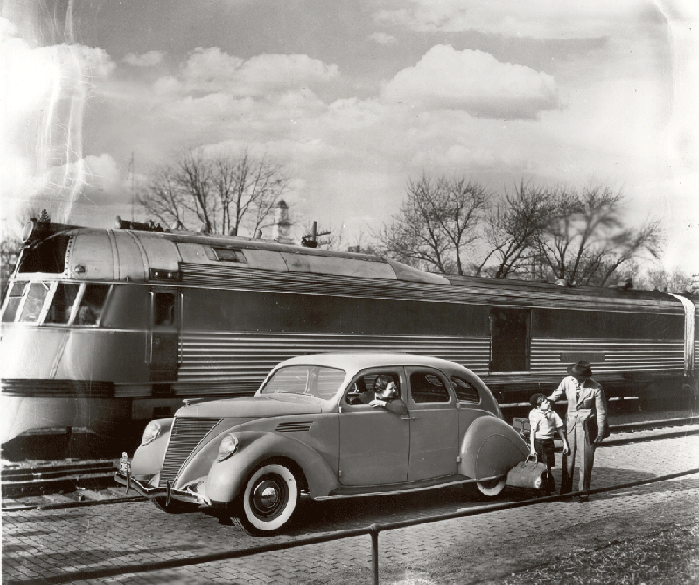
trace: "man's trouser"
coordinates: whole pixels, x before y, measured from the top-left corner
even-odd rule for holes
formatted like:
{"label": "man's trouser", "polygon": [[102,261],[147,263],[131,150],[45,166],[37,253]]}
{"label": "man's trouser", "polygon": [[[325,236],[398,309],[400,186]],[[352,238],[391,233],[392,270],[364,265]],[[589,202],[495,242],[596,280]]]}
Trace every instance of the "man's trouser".
{"label": "man's trouser", "polygon": [[590,490],[591,475],[594,462],[594,457],[596,445],[590,441],[590,434],[586,430],[585,417],[576,415],[568,415],[567,420],[567,436],[570,452],[568,456],[564,455],[562,459],[562,480],[560,493],[563,494],[572,491],[573,477],[576,459],[579,457],[581,461],[580,466],[579,491],[586,492]]}

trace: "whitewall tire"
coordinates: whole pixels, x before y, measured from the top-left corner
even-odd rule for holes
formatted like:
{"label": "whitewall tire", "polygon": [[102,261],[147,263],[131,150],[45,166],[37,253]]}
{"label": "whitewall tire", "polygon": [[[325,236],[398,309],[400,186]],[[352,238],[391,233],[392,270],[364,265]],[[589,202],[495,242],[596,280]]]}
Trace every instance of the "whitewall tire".
{"label": "whitewall tire", "polygon": [[289,467],[282,463],[273,462],[265,464],[256,469],[246,481],[239,505],[238,518],[243,529],[250,534],[272,534],[280,531],[289,523],[298,508],[300,493],[298,480]]}

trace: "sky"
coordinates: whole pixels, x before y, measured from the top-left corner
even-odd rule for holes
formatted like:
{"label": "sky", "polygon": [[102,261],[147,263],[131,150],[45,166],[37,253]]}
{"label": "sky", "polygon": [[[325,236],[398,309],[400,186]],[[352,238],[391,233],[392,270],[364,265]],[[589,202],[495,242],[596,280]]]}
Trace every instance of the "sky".
{"label": "sky", "polygon": [[26,210],[48,208],[54,221],[110,228],[116,216],[145,220],[133,206],[132,191],[143,187],[151,170],[190,148],[267,156],[283,164],[291,181],[287,198],[294,221],[303,226],[316,220],[350,245],[392,219],[405,197],[407,182],[421,175],[467,177],[498,193],[510,192],[522,180],[535,185],[605,185],[625,195],[624,217],[633,227],[657,218],[665,226],[666,240],[661,267],[699,274],[699,98],[699,3],[692,0],[585,0],[573,3],[544,0],[357,0],[348,3],[323,0],[3,0],[0,23],[0,229],[10,233],[26,216]]}

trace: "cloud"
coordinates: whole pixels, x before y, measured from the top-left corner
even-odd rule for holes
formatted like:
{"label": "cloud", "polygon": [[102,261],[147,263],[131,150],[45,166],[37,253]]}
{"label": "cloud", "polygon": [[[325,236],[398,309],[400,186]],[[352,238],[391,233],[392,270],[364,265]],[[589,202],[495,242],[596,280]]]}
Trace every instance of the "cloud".
{"label": "cloud", "polygon": [[377,11],[374,17],[377,22],[390,24],[421,32],[455,32],[474,31],[508,37],[528,37],[548,39],[577,38],[594,38],[616,34],[633,19],[654,5],[650,3],[644,4],[635,0],[587,0],[583,3],[555,2],[548,0],[528,0],[514,3],[508,0],[491,0],[487,2],[465,2],[458,0],[402,0],[395,3],[396,8]]}
{"label": "cloud", "polygon": [[145,68],[154,66],[160,63],[163,59],[165,53],[161,51],[152,50],[142,54],[129,53],[123,58],[123,62],[136,67],[141,67]]}
{"label": "cloud", "polygon": [[270,92],[276,92],[307,87],[312,84],[326,82],[339,76],[338,65],[329,65],[303,54],[266,54],[255,56],[247,60],[228,54],[215,47],[206,49],[198,48],[194,50],[184,65],[179,79],[187,91],[207,91],[211,92],[223,90],[230,94],[258,96],[263,96]]}
{"label": "cloud", "polygon": [[373,41],[379,44],[383,45],[387,45],[396,43],[397,41],[396,37],[387,33],[383,32],[373,32],[368,38]]}
{"label": "cloud", "polygon": [[447,45],[438,45],[431,48],[415,66],[404,69],[396,74],[382,89],[382,98],[388,102],[398,102],[427,109],[462,109],[475,116],[499,118],[503,117],[522,118],[533,118],[539,111],[556,108],[558,103],[556,85],[553,77],[525,66],[499,62],[490,54],[475,50],[458,51]]}

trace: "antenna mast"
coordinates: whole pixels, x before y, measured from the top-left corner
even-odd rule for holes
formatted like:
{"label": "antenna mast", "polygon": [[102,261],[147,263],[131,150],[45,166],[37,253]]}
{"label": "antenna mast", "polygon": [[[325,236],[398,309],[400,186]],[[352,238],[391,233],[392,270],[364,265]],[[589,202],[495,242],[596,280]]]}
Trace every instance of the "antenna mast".
{"label": "antenna mast", "polygon": [[132,222],[135,221],[135,201],[136,197],[135,180],[135,154],[132,150],[131,157],[129,163],[130,178],[132,201],[132,209],[131,218]]}

